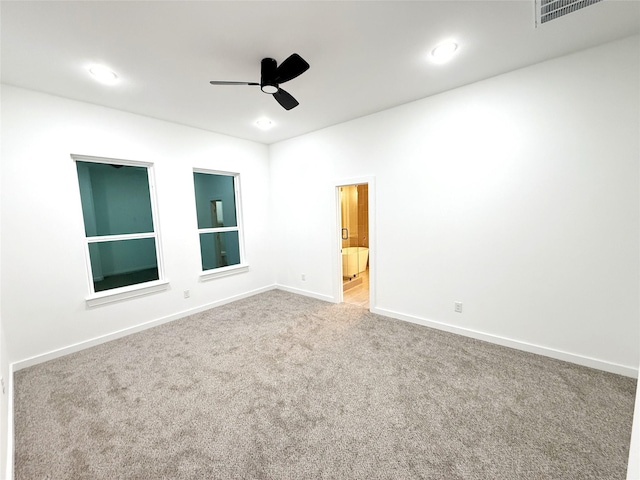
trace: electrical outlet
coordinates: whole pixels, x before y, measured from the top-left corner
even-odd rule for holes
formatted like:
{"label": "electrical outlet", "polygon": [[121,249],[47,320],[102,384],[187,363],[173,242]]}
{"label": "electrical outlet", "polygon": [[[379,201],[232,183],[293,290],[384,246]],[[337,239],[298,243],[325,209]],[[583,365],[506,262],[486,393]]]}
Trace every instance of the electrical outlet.
{"label": "electrical outlet", "polygon": [[306,281],[306,276],[305,274],[301,274],[301,279],[302,281]]}
{"label": "electrical outlet", "polygon": [[458,301],[454,302],[454,311],[457,313],[462,313],[463,303],[461,302],[456,302]]}
{"label": "electrical outlet", "polygon": [[190,298],[190,292],[189,290],[185,290],[184,293],[184,297],[185,299]]}

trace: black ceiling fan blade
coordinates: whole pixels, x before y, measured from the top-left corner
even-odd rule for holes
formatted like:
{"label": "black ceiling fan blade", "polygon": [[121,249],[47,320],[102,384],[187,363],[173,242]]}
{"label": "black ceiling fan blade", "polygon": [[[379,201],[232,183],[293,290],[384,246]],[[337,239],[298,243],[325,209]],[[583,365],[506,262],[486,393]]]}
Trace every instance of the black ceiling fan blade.
{"label": "black ceiling fan blade", "polygon": [[277,83],[284,83],[295,78],[308,70],[310,66],[301,56],[295,53],[286,58],[278,67],[277,66],[275,79]]}
{"label": "black ceiling fan blade", "polygon": [[287,110],[290,110],[295,107],[299,105],[299,103],[296,99],[283,89],[279,89],[273,96],[281,106]]}
{"label": "black ceiling fan blade", "polygon": [[243,82],[223,81],[210,81],[210,84],[215,85],[247,85],[256,86],[260,85],[259,83],[251,82]]}

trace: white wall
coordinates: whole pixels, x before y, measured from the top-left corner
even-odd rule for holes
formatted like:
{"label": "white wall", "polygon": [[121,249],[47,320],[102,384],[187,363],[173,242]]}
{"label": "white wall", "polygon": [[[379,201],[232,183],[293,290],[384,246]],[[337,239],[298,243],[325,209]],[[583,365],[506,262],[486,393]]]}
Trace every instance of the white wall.
{"label": "white wall", "polygon": [[[4,323],[2,317],[2,299],[0,294],[0,376],[4,381],[5,387],[5,391],[0,393],[0,479],[10,478],[12,470],[7,461],[10,456],[10,449],[12,452],[12,429],[9,424],[12,417],[10,411],[12,403],[10,396],[12,380],[6,337],[4,331]],[[1,253],[2,249],[2,223],[0,214],[0,293],[2,290],[2,257]],[[2,208],[2,197],[0,194],[0,212]],[[0,186],[2,177],[2,169],[0,169]]]}
{"label": "white wall", "polygon": [[[0,479],[10,478],[10,473],[13,469],[8,466],[7,460],[10,456],[13,449],[12,428],[9,424],[12,418],[12,400],[10,396],[12,389],[12,377],[9,359],[8,348],[4,331],[4,323],[2,317],[2,300],[0,295],[0,377],[3,379],[5,387],[4,391],[0,390]],[[0,215],[0,253],[2,250],[2,224]],[[0,292],[2,291],[1,256],[0,254]],[[0,211],[2,204],[2,199],[0,195]],[[2,176],[0,168],[0,182]]]}
{"label": "white wall", "polygon": [[[269,173],[268,148],[263,145],[105,108],[7,86],[2,86],[2,230],[2,278],[6,279],[2,289],[2,317],[11,355],[10,361],[17,362],[147,322],[173,316],[216,302],[273,286],[275,278],[271,261],[269,215]],[[69,154],[87,155],[154,162],[161,237],[166,275],[170,282],[170,290],[99,307],[87,308],[88,283],[83,246],[84,231],[76,167]],[[201,268],[193,183],[193,167],[240,173],[247,255],[249,272],[203,282],[198,279]],[[190,299],[183,299],[183,290],[191,291]]]}
{"label": "white wall", "polygon": [[5,390],[0,393],[0,479],[10,478],[10,473],[13,469],[7,465],[7,461],[13,451],[13,437],[12,439],[13,428],[10,424],[13,418],[12,411],[13,402],[10,396],[12,392],[12,374],[8,357],[6,338],[4,334],[4,328],[0,319],[0,374],[4,380]]}
{"label": "white wall", "polygon": [[[637,36],[534,66],[270,146],[273,209],[279,238],[275,253],[278,284],[335,299],[337,234],[334,184],[343,179],[373,175],[376,180],[375,251],[371,251],[375,267],[376,311],[421,322],[429,321],[519,343],[622,373],[636,375],[639,357],[639,139],[639,41]],[[454,314],[453,301],[464,302],[463,314]]]}

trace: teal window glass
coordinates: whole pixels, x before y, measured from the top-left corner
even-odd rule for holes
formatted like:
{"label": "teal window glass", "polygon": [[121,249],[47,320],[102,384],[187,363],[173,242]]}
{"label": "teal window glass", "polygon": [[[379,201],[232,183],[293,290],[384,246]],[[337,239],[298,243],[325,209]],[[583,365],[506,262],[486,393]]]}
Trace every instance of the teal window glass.
{"label": "teal window glass", "polygon": [[194,182],[196,201],[196,206],[198,225],[199,229],[223,227],[237,227],[237,220],[235,194],[234,177],[229,175],[210,174],[194,172]]}
{"label": "teal window glass", "polygon": [[202,271],[207,271],[242,264],[241,242],[238,212],[236,185],[236,176],[213,173],[194,172],[194,184],[197,219],[200,243]]}
{"label": "teal window glass", "polygon": [[148,174],[146,167],[76,161],[82,202],[85,229],[87,237],[139,233],[154,232]]}
{"label": "teal window glass", "polygon": [[159,259],[158,239],[154,229],[153,211],[149,167],[103,162],[101,158],[93,161],[92,157],[74,157],[78,176],[80,196],[87,245],[91,292],[95,293],[160,280],[162,276]]}
{"label": "teal window glass", "polygon": [[89,243],[89,251],[93,277],[94,291],[97,292],[152,281],[159,280],[159,276],[155,238],[140,238],[136,239]]}
{"label": "teal window glass", "polygon": [[200,245],[203,271],[234,265],[240,264],[239,240],[237,231],[226,231],[228,232],[206,233],[200,233]]}

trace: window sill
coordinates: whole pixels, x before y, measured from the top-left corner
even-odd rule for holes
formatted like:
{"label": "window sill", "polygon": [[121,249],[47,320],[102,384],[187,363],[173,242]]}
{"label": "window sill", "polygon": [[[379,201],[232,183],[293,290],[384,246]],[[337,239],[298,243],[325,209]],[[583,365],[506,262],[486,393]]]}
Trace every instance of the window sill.
{"label": "window sill", "polygon": [[154,293],[168,289],[169,284],[169,280],[158,280],[150,282],[124,287],[96,293],[85,298],[87,306],[92,307],[99,306],[104,304],[122,301],[127,299]]}
{"label": "window sill", "polygon": [[231,266],[218,268],[216,269],[204,271],[200,274],[200,281],[206,281],[221,277],[243,273],[247,272],[249,269],[249,264],[240,264]]}

